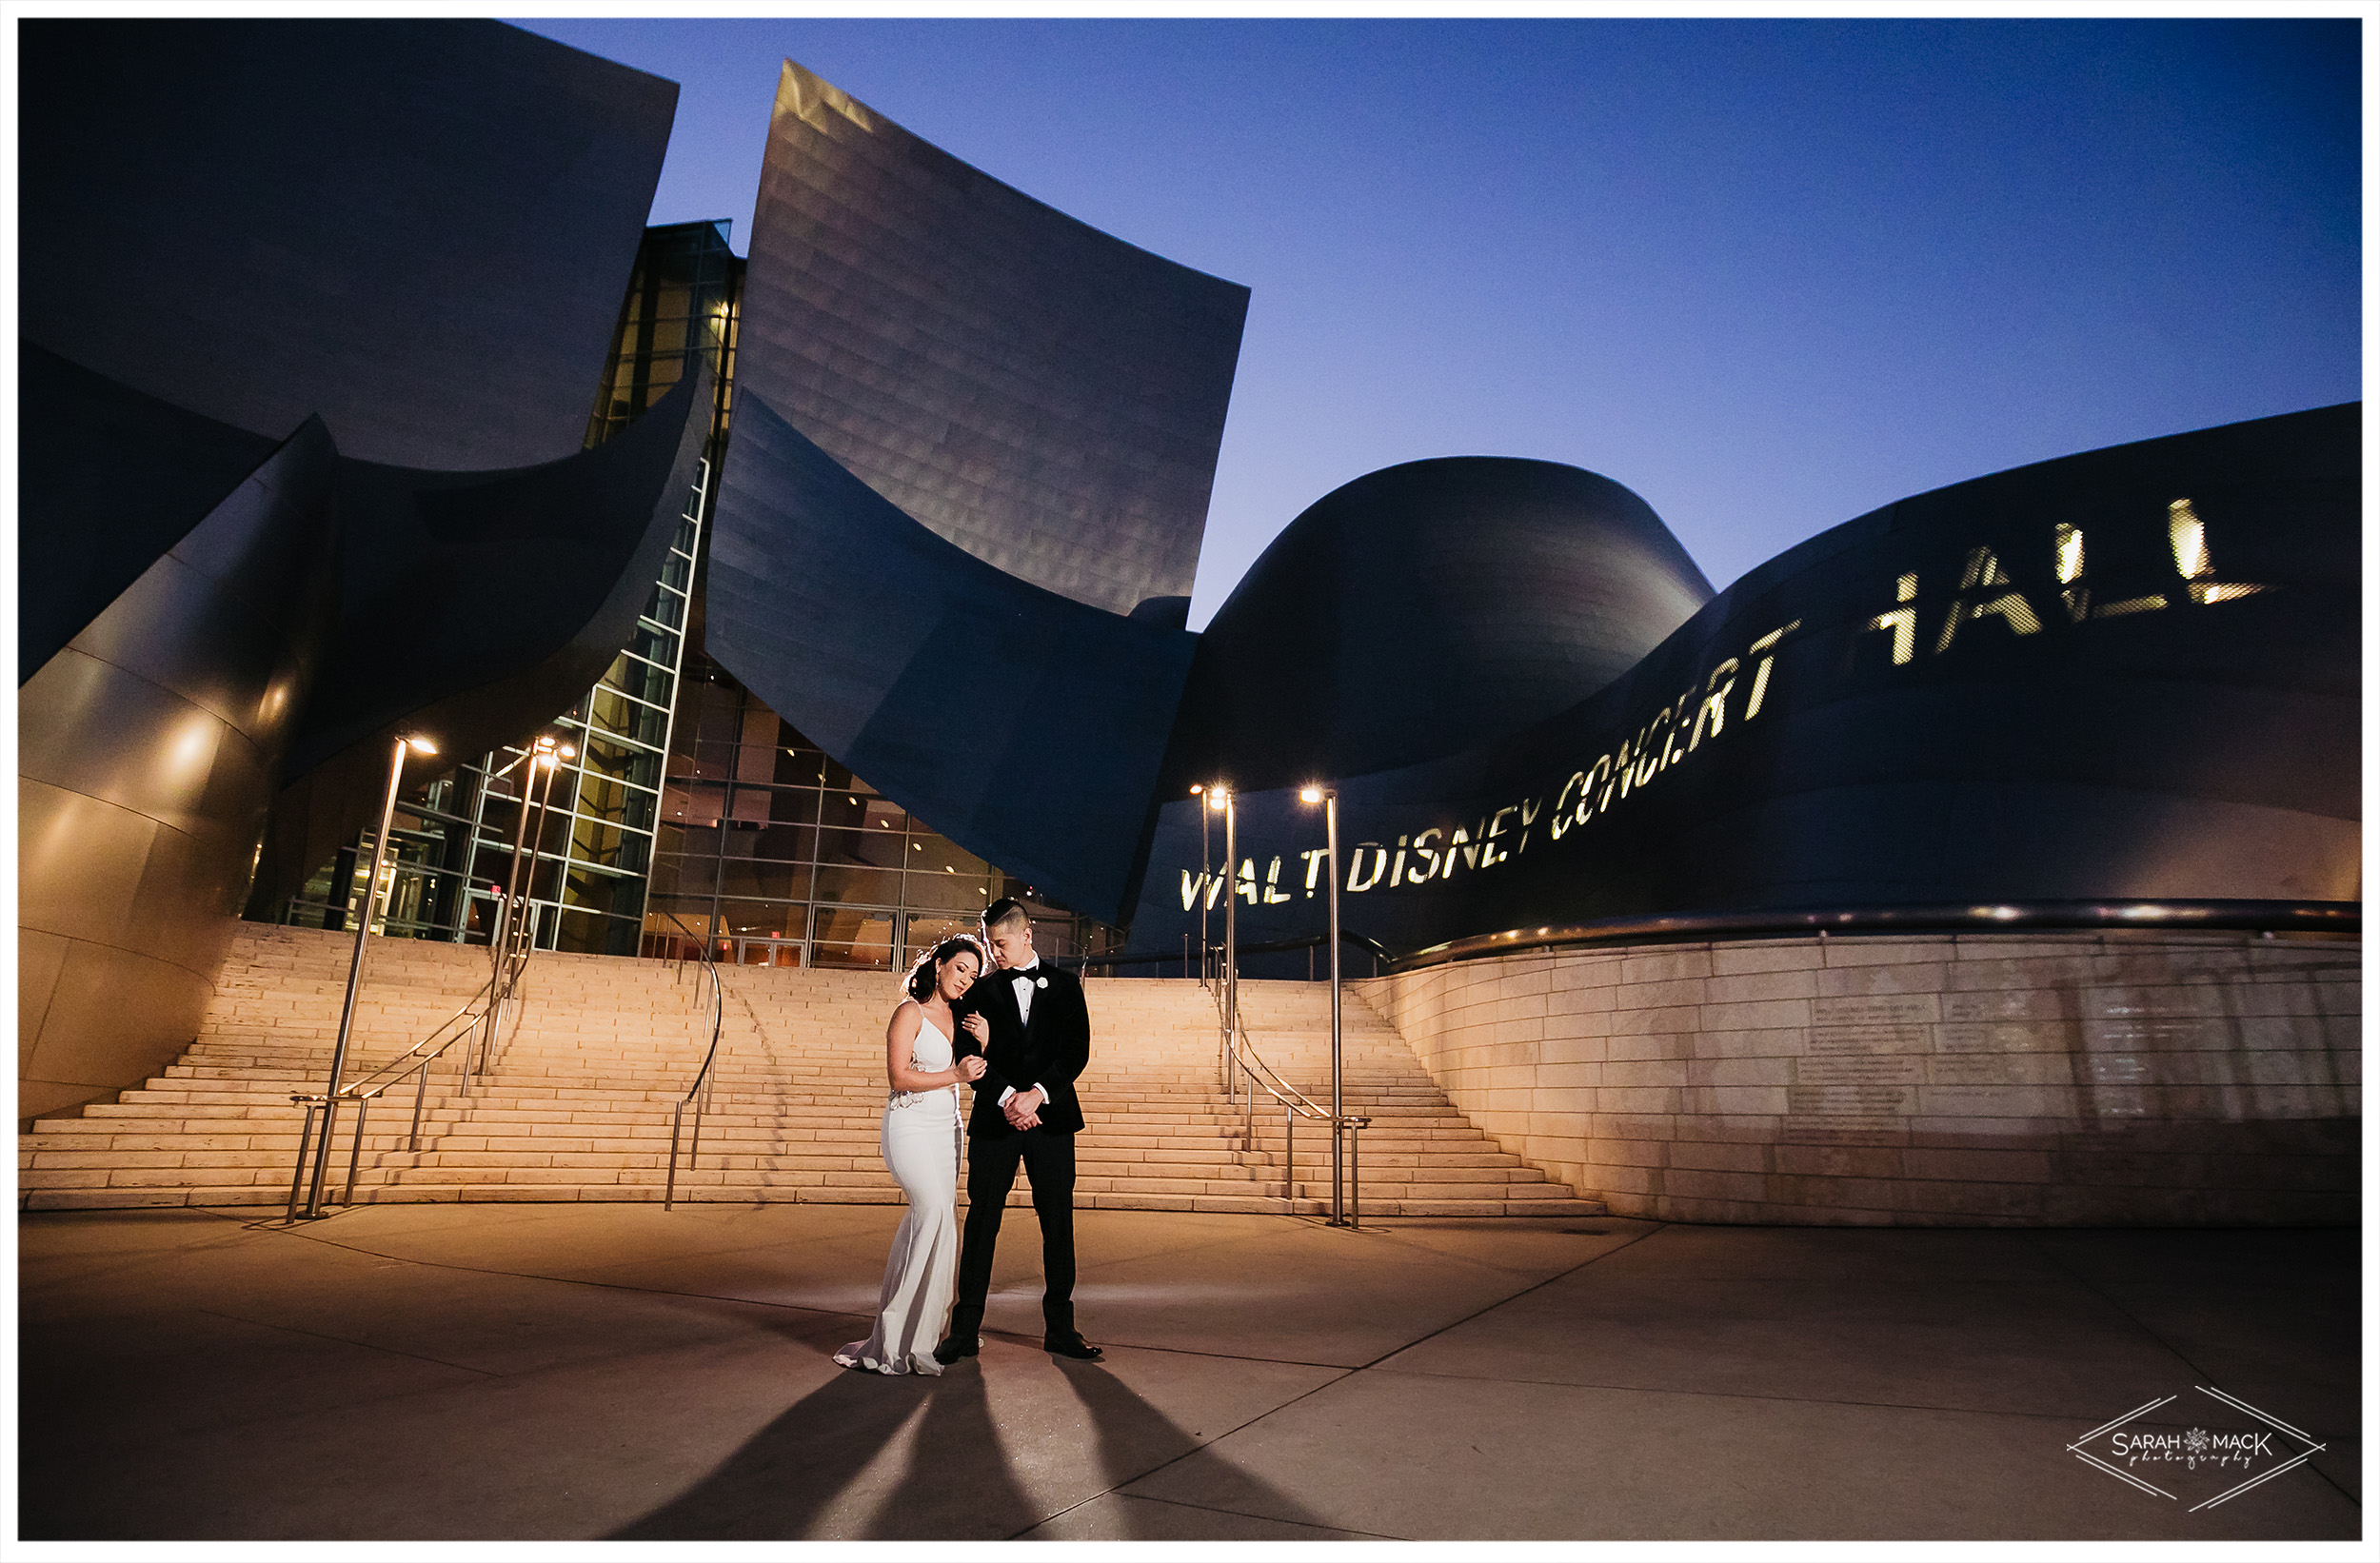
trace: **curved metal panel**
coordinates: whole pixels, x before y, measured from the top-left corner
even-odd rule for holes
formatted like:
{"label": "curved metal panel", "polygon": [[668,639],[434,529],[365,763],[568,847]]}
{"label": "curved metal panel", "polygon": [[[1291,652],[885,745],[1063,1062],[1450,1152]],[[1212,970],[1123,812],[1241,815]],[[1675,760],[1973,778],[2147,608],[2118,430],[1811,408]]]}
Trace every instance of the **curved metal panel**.
{"label": "curved metal panel", "polygon": [[497,469],[552,460],[579,448],[667,143],[676,85],[508,27],[469,20],[217,21],[30,20],[20,27],[20,328],[25,336],[166,402],[275,439],[320,413],[348,456],[433,469]]}
{"label": "curved metal panel", "polygon": [[[713,378],[706,363],[625,430],[595,449],[536,468],[494,473],[430,473],[342,461],[334,499],[347,540],[339,613],[320,676],[291,743],[249,905],[260,915],[283,903],[343,841],[372,820],[395,735],[418,730],[433,738],[447,759],[423,762],[435,770],[516,739],[563,711],[596,682],[628,642],[702,467]],[[389,647],[401,625],[401,655]]]}
{"label": "curved metal panel", "polygon": [[19,560],[21,580],[37,587],[18,595],[19,683],[23,683],[266,462],[277,443],[147,396],[21,338],[19,344]]}
{"label": "curved metal panel", "polygon": [[1249,294],[1245,287],[1183,267],[1087,227],[957,160],[788,61],[783,70],[766,147],[741,321],[738,381],[901,511],[1009,574],[1091,605],[1183,625]]}
{"label": "curved metal panel", "polygon": [[[2359,407],[2348,405],[2061,458],[1908,499],[1815,538],[1744,577],[1603,692],[1521,733],[1426,764],[1340,779],[1348,927],[1406,950],[1480,935],[1660,914],[2069,900],[2348,902],[2359,898]],[[1322,900],[1308,896],[1304,852],[1321,846],[1319,812],[1278,791],[1242,797],[1243,936],[1252,941],[1317,931]],[[1133,931],[1136,948],[1177,948],[1200,860],[1196,811],[1167,804]],[[1264,894],[1272,859],[1283,860],[1277,899]]]}
{"label": "curved metal panel", "polygon": [[939,537],[858,481],[746,386],[741,393],[708,564],[705,630],[709,654],[809,739],[944,835],[1081,913],[1112,920],[1125,909],[1145,835],[1158,760],[1195,640],[1183,631],[1107,613],[1018,580]]}
{"label": "curved metal panel", "polygon": [[1712,597],[1710,584],[1647,504],[1621,485],[1579,468],[1530,459],[1469,457],[1422,461],[1381,469],[1338,488],[1299,515],[1266,549],[1202,634],[1162,779],[1168,796],[1220,775],[1250,790],[1409,764],[1495,740],[1578,702],[1628,670]]}
{"label": "curved metal panel", "polygon": [[137,1082],[168,1062],[193,1036],[245,892],[281,755],[308,684],[333,588],[330,494],[335,454],[320,421],[310,421],[23,684],[19,697],[19,947],[24,962],[19,1112],[36,1116]]}

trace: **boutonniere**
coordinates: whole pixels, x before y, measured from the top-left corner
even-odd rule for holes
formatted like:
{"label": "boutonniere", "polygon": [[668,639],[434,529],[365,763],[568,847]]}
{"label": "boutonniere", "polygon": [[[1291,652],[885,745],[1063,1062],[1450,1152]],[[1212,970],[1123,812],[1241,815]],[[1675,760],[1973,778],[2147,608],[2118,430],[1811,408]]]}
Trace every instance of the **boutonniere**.
{"label": "boutonniere", "polygon": [[1037,977],[1034,981],[1034,984],[1037,989],[1045,989],[1048,985],[1046,976],[1042,977]]}

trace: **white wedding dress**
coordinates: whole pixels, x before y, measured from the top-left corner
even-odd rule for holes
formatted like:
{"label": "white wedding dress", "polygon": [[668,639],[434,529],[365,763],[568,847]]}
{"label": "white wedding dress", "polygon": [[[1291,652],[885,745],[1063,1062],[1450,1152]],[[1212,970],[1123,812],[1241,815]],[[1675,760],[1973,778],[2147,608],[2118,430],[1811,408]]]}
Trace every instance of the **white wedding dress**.
{"label": "white wedding dress", "polygon": [[[834,1355],[836,1363],[893,1375],[911,1373],[938,1375],[943,1370],[933,1356],[953,1304],[960,1246],[956,1201],[962,1128],[957,1085],[922,1092],[893,1092],[883,1115],[881,1145],[883,1157],[906,1196],[909,1206],[892,1240],[875,1328],[869,1338],[844,1346]],[[952,1040],[923,1015],[912,1049],[911,1068],[926,1074],[950,1069],[954,1057]]]}

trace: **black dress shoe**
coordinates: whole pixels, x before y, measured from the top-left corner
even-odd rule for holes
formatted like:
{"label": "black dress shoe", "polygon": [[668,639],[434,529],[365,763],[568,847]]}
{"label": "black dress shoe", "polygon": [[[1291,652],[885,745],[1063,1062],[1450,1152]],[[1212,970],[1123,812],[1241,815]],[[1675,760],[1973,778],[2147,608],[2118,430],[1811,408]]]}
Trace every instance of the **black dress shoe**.
{"label": "black dress shoe", "polygon": [[963,1337],[954,1335],[942,1341],[934,1349],[933,1355],[936,1361],[946,1366],[965,1357],[973,1357],[979,1355],[980,1347],[979,1337],[971,1335]]}
{"label": "black dress shoe", "polygon": [[1052,1355],[1084,1361],[1098,1361],[1103,1358],[1102,1349],[1087,1342],[1079,1333],[1070,1332],[1062,1335],[1053,1335],[1044,1337],[1044,1350]]}

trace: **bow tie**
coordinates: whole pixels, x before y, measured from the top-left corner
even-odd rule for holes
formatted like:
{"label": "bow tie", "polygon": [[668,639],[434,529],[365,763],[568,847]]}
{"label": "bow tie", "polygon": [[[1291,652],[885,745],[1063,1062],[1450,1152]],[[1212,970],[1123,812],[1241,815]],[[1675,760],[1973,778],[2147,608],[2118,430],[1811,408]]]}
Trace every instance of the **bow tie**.
{"label": "bow tie", "polygon": [[1003,974],[1011,979],[1031,979],[1039,977],[1040,969],[1038,960],[1035,964],[1020,968],[1011,968]]}

